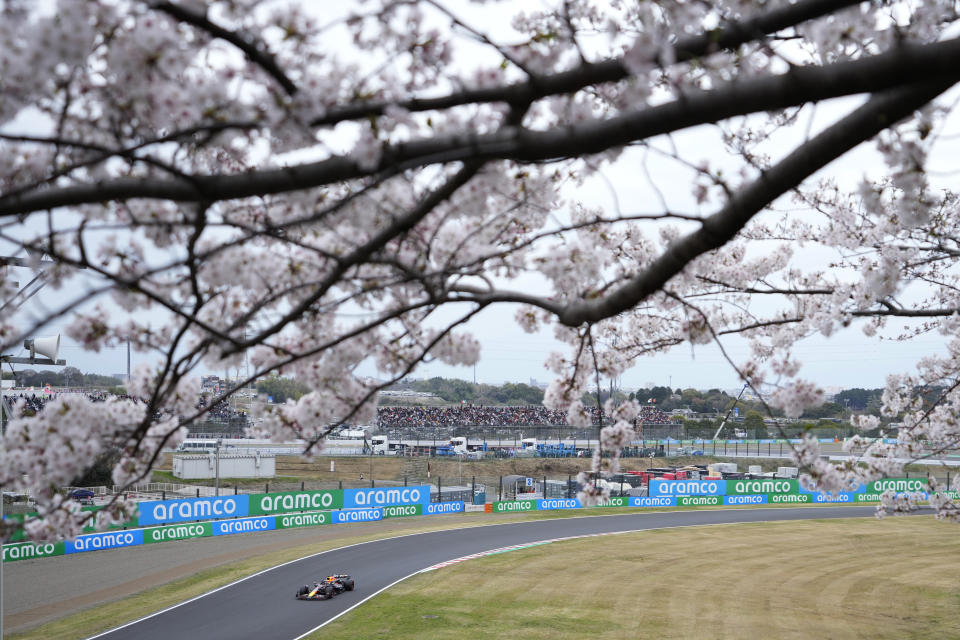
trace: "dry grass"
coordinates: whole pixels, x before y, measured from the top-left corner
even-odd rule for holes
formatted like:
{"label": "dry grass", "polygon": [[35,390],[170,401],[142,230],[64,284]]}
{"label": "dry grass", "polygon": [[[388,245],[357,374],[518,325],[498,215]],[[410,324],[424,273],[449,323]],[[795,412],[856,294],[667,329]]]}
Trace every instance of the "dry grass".
{"label": "dry grass", "polygon": [[865,520],[768,523],[653,531],[553,544],[472,561],[413,577],[310,636],[326,640],[374,638],[461,640],[466,637],[515,639],[650,638],[960,638],[960,539],[956,526],[921,517],[881,521]]}

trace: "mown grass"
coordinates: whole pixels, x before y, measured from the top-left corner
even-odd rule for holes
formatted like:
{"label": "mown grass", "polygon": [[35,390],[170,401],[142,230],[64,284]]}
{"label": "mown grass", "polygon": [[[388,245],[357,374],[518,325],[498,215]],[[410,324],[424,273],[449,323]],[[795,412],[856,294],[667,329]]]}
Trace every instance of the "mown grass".
{"label": "mown grass", "polygon": [[367,638],[461,640],[465,638],[578,640],[584,637],[611,639],[647,637],[664,638],[960,638],[960,537],[955,526],[927,518],[902,518],[880,521],[864,519],[744,524],[652,531],[557,543],[480,559],[413,576],[309,636],[315,640],[358,640]]}

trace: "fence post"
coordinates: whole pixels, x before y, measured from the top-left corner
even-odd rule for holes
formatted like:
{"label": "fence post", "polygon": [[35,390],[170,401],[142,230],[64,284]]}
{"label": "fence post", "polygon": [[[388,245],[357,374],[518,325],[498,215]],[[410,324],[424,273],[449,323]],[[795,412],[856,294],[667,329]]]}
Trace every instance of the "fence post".
{"label": "fence post", "polygon": [[569,500],[572,496],[572,475],[568,473],[567,491],[567,495],[566,496]]}
{"label": "fence post", "polygon": [[502,492],[503,488],[503,479],[502,474],[499,478],[498,500],[498,501],[502,501],[502,496],[503,496]]}
{"label": "fence post", "polygon": [[235,484],[234,487],[234,495],[238,495],[238,485]]}
{"label": "fence post", "polygon": [[342,483],[342,479],[338,481],[338,489],[341,490],[343,489]]}
{"label": "fence post", "polygon": [[301,483],[301,491],[304,491],[305,485],[305,481],[302,480]]}
{"label": "fence post", "polygon": [[545,475],[543,477],[543,499],[547,499],[547,479]]}
{"label": "fence post", "polygon": [[267,482],[265,488],[265,493],[269,493],[269,482]]}
{"label": "fence post", "polygon": [[404,485],[405,487],[408,486],[408,479],[406,474],[404,474]]}
{"label": "fence post", "polygon": [[200,489],[201,488],[197,487],[196,492],[196,497],[199,498],[200,496]]}
{"label": "fence post", "polygon": [[439,474],[437,478],[438,496],[438,502],[442,502],[442,480],[440,475]]}
{"label": "fence post", "polygon": [[165,491],[166,490],[162,490],[162,495],[161,499],[164,500],[166,500]]}

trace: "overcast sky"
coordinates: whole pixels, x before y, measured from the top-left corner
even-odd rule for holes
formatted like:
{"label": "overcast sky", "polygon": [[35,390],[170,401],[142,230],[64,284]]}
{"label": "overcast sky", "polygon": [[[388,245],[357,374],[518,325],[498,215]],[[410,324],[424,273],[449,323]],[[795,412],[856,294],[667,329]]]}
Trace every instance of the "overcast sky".
{"label": "overcast sky", "polygon": [[[803,366],[800,375],[828,387],[881,387],[887,374],[912,371],[919,357],[943,351],[944,338],[935,333],[906,343],[864,337],[858,328],[851,328],[826,339],[820,337],[803,342],[795,351]],[[524,333],[513,321],[514,307],[488,309],[468,326],[482,343],[482,361],[474,368],[426,364],[415,375],[419,377],[438,375],[488,383],[546,381],[551,377],[542,364],[551,350],[568,350],[554,341],[548,329],[535,336]],[[624,388],[643,387],[652,384],[679,387],[736,389],[741,385],[715,345],[682,345],[667,354],[642,360],[619,380]],[[580,198],[585,204],[611,210],[615,201],[623,212],[647,211],[658,208],[660,195],[637,177],[640,150],[630,150],[615,167],[605,171],[606,181],[594,179],[567,196]],[[87,353],[64,337],[60,358],[85,372],[110,374],[126,372],[126,350],[122,346],[95,354]],[[660,190],[677,210],[695,212],[688,173],[665,162],[649,165]],[[695,162],[701,158],[709,158],[713,166],[727,162],[716,139],[717,132],[705,126],[673,138],[680,149],[693,150],[685,158]],[[867,170],[878,167],[871,143],[829,166],[825,171],[848,185],[861,178]],[[811,131],[827,125],[856,101],[848,101],[818,107]],[[743,341],[732,337],[723,343],[736,362],[741,362],[748,356]],[[778,139],[768,151],[775,157],[791,151],[793,139]],[[26,118],[6,128],[37,133],[37,123]],[[53,305],[61,294],[45,291],[30,303]],[[953,180],[950,158],[931,164],[949,169],[937,180]],[[24,284],[30,277],[28,269],[11,270],[11,275]],[[133,364],[156,359],[154,355],[133,353]],[[53,323],[42,334],[47,335],[62,331],[62,323]],[[360,373],[376,376],[376,371],[369,365]],[[947,133],[958,131],[960,127],[950,126]],[[224,371],[210,371],[222,375]]]}

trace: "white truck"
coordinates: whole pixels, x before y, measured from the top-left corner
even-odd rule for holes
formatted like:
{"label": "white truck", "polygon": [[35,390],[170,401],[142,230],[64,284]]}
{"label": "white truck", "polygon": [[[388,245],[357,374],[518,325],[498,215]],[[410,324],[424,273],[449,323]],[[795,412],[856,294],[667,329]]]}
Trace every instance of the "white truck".
{"label": "white truck", "polygon": [[387,435],[372,435],[369,441],[371,449],[373,455],[402,455],[406,447],[405,443],[395,442],[391,442]]}
{"label": "white truck", "polygon": [[462,455],[471,459],[480,459],[484,457],[486,449],[485,444],[471,444],[468,438],[463,436],[455,436],[450,439],[450,445],[455,455]]}

